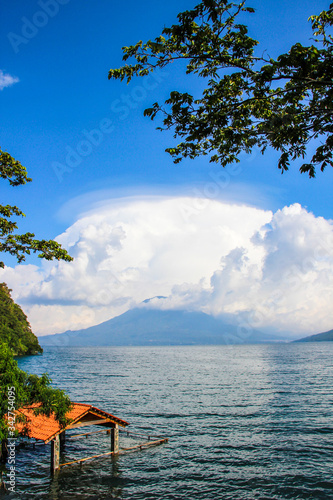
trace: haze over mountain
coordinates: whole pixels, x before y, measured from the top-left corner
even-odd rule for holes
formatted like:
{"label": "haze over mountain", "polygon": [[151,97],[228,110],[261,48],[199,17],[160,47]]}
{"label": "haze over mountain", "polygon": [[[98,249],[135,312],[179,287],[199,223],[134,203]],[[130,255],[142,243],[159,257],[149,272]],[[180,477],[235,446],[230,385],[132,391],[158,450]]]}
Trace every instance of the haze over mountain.
{"label": "haze over mountain", "polygon": [[[254,330],[243,332],[235,325],[230,324],[221,319],[206,314],[202,312],[188,312],[184,310],[163,310],[142,306],[128,311],[121,315],[95,326],[76,331],[69,331],[59,334],[44,336],[38,338],[43,346],[98,346],[121,345],[166,345],[227,344],[258,343],[283,340],[279,337],[264,334]],[[149,299],[143,302],[148,304]]]}

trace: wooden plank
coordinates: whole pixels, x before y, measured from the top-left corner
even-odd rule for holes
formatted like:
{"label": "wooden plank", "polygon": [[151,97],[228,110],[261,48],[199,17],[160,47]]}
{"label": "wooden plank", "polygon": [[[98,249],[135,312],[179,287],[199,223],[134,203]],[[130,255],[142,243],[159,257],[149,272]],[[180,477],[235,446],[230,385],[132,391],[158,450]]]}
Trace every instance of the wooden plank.
{"label": "wooden plank", "polygon": [[96,458],[97,458],[108,455],[112,455],[115,453],[111,452],[107,452],[107,453],[96,455],[88,457],[73,461],[62,464],[60,464],[60,467],[73,464],[75,463],[79,463]]}
{"label": "wooden plank", "polygon": [[106,418],[108,418],[115,423],[123,427],[125,427],[130,424],[129,423],[117,417],[95,407],[92,407],[91,411],[90,409],[90,413],[95,415],[97,416],[101,416],[110,415]]}
{"label": "wooden plank", "polygon": [[58,434],[51,442],[51,469],[52,473],[59,469],[60,465],[60,439]]}
{"label": "wooden plank", "polygon": [[118,425],[115,425],[115,426],[111,428],[111,451],[115,453],[116,455],[119,451],[119,430]]}
{"label": "wooden plank", "polygon": [[134,436],[139,437],[141,438],[151,440],[149,439],[154,438],[163,439],[163,437],[159,435],[151,435],[153,434],[145,435],[141,434],[125,430],[121,429],[119,429],[119,432],[124,433],[126,433],[127,436]]}
{"label": "wooden plank", "polygon": [[[145,443],[128,448],[121,448],[119,454],[123,452],[129,451],[133,451],[136,449],[143,449],[147,448],[151,446],[162,444],[168,442],[168,438],[164,438],[156,441],[152,441],[147,443]],[[65,463],[59,465],[59,467],[70,465],[77,463],[81,463],[85,461],[110,455],[114,455],[117,454],[112,451],[110,452],[109,452],[84,458],[69,462]]]}
{"label": "wooden plank", "polygon": [[152,441],[145,443],[140,444],[129,448],[121,448],[120,451],[129,451],[137,449],[143,449],[152,446],[161,444],[166,443],[168,442],[168,438],[164,438],[156,441]]}
{"label": "wooden plank", "polygon": [[[124,433],[128,436],[133,436],[138,437],[149,440],[152,438],[156,438],[163,439],[162,436],[158,435],[145,435],[128,431],[127,430],[119,429],[119,433]],[[89,435],[98,433],[102,433],[107,432],[105,433],[110,433],[110,429],[106,430],[102,430],[94,431],[72,435],[69,437],[72,438]]]}
{"label": "wooden plank", "polygon": [[98,420],[86,421],[79,423],[74,424],[66,427],[66,430],[77,428],[85,426],[94,425],[117,424],[115,422],[109,419],[102,419]]}
{"label": "wooden plank", "polygon": [[66,441],[66,432],[64,431],[62,432],[61,432],[59,436],[60,436],[60,446],[63,447]]}
{"label": "wooden plank", "polygon": [[104,428],[103,430],[93,431],[87,433],[83,433],[72,435],[71,434],[70,439],[83,436],[86,436],[99,433],[110,433],[110,429],[105,430]]}

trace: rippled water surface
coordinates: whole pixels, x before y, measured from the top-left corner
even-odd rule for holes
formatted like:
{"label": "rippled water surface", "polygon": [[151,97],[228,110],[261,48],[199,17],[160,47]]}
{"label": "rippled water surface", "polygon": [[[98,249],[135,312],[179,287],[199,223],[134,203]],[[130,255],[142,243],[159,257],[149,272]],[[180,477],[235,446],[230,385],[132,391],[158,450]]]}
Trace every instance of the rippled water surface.
{"label": "rippled water surface", "polygon": [[[17,498],[49,499],[203,499],[333,499],[333,394],[332,365],[333,343],[301,344],[244,346],[144,347],[48,348],[41,357],[27,357],[18,361],[22,369],[39,374],[48,371],[55,385],[66,390],[74,401],[90,403],[130,422],[132,430],[154,432],[169,438],[169,443],[149,450],[89,461],[84,464],[65,467],[52,478],[49,473],[50,445],[17,450]],[[109,451],[111,438],[105,434],[96,434],[86,439],[68,439],[60,462]],[[126,437],[120,434],[120,446],[128,442]]]}

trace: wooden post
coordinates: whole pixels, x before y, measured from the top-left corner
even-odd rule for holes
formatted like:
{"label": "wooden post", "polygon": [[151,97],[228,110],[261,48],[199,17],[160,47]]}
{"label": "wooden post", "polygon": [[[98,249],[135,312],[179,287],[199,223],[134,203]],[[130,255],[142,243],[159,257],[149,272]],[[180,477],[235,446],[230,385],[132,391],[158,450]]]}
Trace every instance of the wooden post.
{"label": "wooden post", "polygon": [[0,462],[1,462],[5,463],[7,459],[8,455],[8,449],[7,447],[8,443],[6,439],[4,439],[0,444]]}
{"label": "wooden post", "polygon": [[111,452],[118,454],[119,452],[119,429],[118,424],[115,424],[111,429]]}
{"label": "wooden post", "polygon": [[51,442],[51,472],[53,473],[57,470],[59,469],[60,461],[60,439],[58,434]]}
{"label": "wooden post", "polygon": [[63,447],[65,445],[66,439],[66,434],[64,430],[60,435],[60,447]]}

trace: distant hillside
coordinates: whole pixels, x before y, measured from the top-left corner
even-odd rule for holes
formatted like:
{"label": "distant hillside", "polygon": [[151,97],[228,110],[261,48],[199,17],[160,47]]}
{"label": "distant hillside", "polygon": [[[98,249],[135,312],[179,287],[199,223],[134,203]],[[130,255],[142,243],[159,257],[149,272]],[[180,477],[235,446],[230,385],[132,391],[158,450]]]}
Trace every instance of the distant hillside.
{"label": "distant hillside", "polygon": [[44,350],[40,346],[37,338],[31,330],[31,328],[26,316],[19,305],[16,304],[11,297],[10,293],[11,291],[5,283],[0,283],[0,342],[6,342],[11,349],[14,355],[27,355],[40,353]]}
{"label": "distant hillside", "polygon": [[53,345],[76,346],[101,346],[124,345],[183,345],[259,343],[277,340],[278,339],[254,331],[248,336],[243,336],[238,333],[237,326],[230,325],[219,319],[200,312],[191,312],[172,310],[162,310],[143,307],[130,310],[119,316],[93,327],[76,331],[70,331],[60,334],[38,337],[42,346]]}
{"label": "distant hillside", "polygon": [[331,331],[324,332],[322,333],[309,336],[306,337],[295,341],[296,342],[322,342],[333,341],[333,330],[329,330]]}

